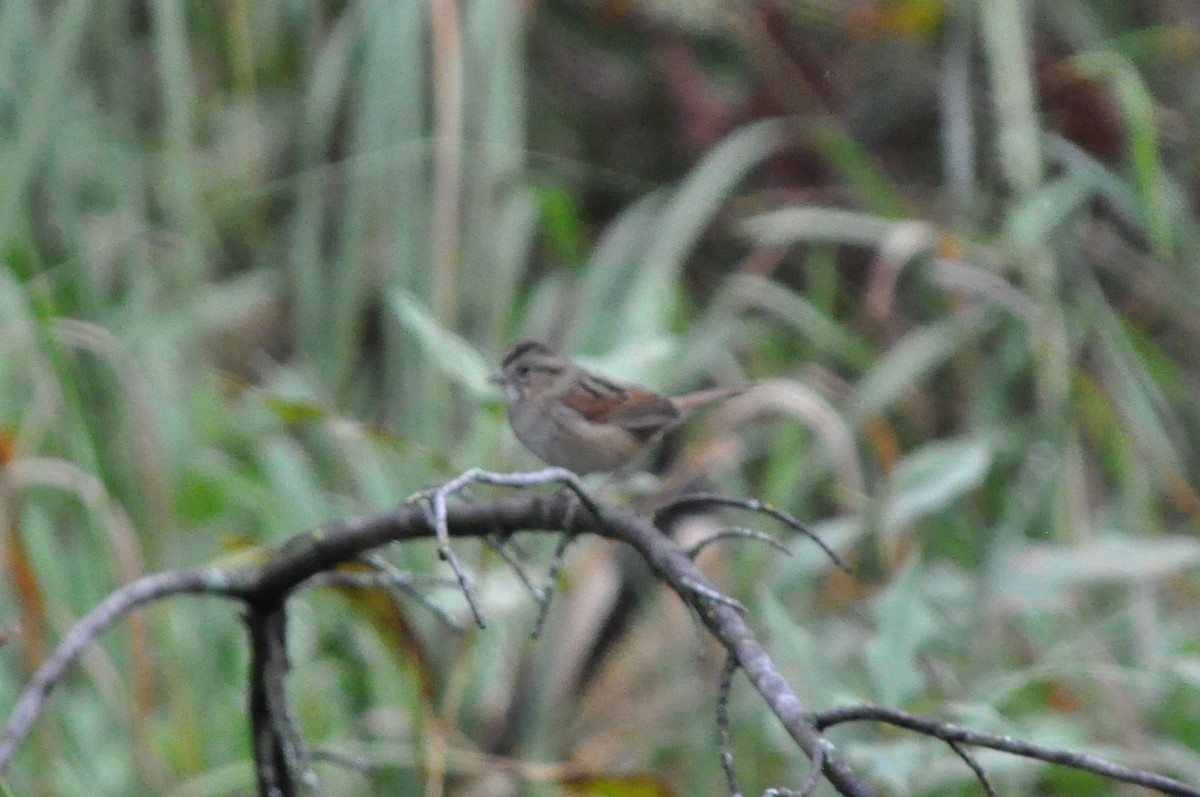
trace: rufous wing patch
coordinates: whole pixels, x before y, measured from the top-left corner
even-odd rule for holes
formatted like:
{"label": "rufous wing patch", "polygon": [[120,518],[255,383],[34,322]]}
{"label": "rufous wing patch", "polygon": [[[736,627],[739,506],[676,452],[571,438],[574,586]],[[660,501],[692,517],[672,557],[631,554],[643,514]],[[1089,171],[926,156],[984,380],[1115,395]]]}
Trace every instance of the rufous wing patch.
{"label": "rufous wing patch", "polygon": [[616,425],[640,437],[648,438],[679,417],[679,413],[671,401],[643,388],[635,386],[624,386],[595,375],[589,375],[578,384],[578,389],[565,398],[565,402],[589,421]]}

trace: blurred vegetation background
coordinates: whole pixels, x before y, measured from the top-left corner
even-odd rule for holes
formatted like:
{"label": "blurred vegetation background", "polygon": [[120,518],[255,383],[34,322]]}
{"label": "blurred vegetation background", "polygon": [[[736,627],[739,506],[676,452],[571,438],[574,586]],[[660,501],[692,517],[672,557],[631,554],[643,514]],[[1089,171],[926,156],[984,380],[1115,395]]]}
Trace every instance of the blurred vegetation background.
{"label": "blurred vegetation background", "polygon": [[[121,582],[153,569],[236,561],[312,526],[387,507],[470,466],[527,467],[485,373],[512,340],[535,334],[609,372],[664,390],[754,380],[769,382],[749,410],[690,423],[657,465],[705,470],[723,491],[766,499],[807,520],[858,563],[858,578],[838,577],[809,543],[790,539],[791,559],[747,542],[707,551],[704,567],[742,602],[795,688],[813,708],[866,699],[1103,755],[1200,782],[1200,476],[1200,6],[1190,0],[691,0],[345,0],[341,1],[7,0],[0,2],[0,412],[5,587],[0,594],[0,706],[9,706],[31,670],[72,622]],[[318,761],[322,795],[722,795],[713,709],[721,659],[673,598],[660,596],[641,565],[605,542],[575,544],[543,640],[528,639],[536,611],[494,551],[464,543],[491,621],[488,630],[449,635],[420,609],[381,610],[370,597],[311,590],[291,604],[292,692],[307,740],[370,764],[366,771]],[[230,605],[180,598],[109,634],[61,689],[5,780],[14,795],[250,794],[243,630]],[[978,783],[947,747],[865,725],[833,734],[847,758],[886,795],[979,794]],[[735,753],[748,793],[802,782],[808,765],[742,682],[734,690]],[[1111,783],[1030,762],[981,754],[1004,794],[1112,795]],[[404,568],[442,574],[429,547],[388,552]],[[533,569],[545,567],[553,540],[521,539]],[[462,613],[449,590],[434,597]]]}

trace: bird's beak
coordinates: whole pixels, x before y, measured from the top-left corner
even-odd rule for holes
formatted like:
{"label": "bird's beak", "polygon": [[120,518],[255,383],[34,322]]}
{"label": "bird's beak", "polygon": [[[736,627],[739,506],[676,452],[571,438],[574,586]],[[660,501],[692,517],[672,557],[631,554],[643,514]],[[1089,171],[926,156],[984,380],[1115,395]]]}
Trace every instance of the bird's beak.
{"label": "bird's beak", "polygon": [[500,385],[504,382],[502,374],[500,370],[495,370],[487,377],[487,381],[494,384]]}

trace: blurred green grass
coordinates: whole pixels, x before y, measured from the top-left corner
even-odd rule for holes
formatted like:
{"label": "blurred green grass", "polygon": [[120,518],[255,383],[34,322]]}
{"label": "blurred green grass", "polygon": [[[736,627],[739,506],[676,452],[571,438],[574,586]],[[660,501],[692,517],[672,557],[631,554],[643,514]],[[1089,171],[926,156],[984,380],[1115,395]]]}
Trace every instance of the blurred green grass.
{"label": "blurred green grass", "polygon": [[[801,540],[790,559],[731,543],[704,564],[741,601],[801,696],[816,708],[847,700],[880,700],[1006,733],[1113,754],[1192,781],[1200,779],[1197,628],[1198,232],[1200,13],[1172,4],[966,2],[792,3],[674,17],[671,4],[349,1],[340,4],[129,2],[0,5],[0,432],[6,548],[0,626],[20,632],[1,647],[0,706],[10,705],[30,668],[74,620],[120,582],[144,570],[231,560],[333,519],[386,507],[469,466],[528,466],[482,377],[512,339],[538,334],[612,372],[667,391],[711,381],[770,381],[741,417],[715,416],[685,429],[681,459],[720,451],[711,475],[723,489],[768,500],[806,519],[859,561],[858,581],[840,578]],[[719,657],[619,553],[593,540],[575,545],[545,640],[528,641],[535,610],[495,554],[467,548],[489,611],[490,629],[453,638],[417,609],[382,623],[364,599],[307,592],[292,607],[292,694],[310,742],[365,757],[371,776],[320,763],[323,794],[562,793],[570,774],[628,776],[627,793],[722,794],[712,717]],[[244,721],[245,644],[229,606],[182,599],[107,637],[60,690],[5,781],[14,794],[237,794],[252,788]],[[864,727],[835,735],[850,760],[886,792],[972,794],[978,786],[949,749]],[[806,764],[741,683],[732,706],[738,762],[750,791],[803,781]],[[981,758],[1007,793],[1109,794],[1107,784],[1009,759]],[[431,547],[390,552],[400,567],[440,573]],[[620,571],[644,597],[631,613],[619,598]],[[521,540],[534,562],[547,562],[553,540]]]}

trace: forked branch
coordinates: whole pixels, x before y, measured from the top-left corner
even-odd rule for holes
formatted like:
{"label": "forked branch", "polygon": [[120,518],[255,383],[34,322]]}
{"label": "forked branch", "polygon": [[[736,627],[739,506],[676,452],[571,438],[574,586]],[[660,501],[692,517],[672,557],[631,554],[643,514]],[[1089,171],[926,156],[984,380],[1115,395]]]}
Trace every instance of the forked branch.
{"label": "forked branch", "polygon": [[[579,534],[597,534],[634,547],[661,580],[692,608],[729,655],[725,683],[740,669],[816,769],[840,794],[861,797],[874,794],[823,735],[825,727],[853,720],[873,720],[898,725],[947,741],[971,764],[964,746],[984,746],[1094,772],[1174,795],[1200,797],[1200,790],[1164,777],[1063,750],[992,736],[877,706],[851,706],[814,715],[799,700],[741,615],[740,604],[718,592],[688,555],[647,517],[618,506],[595,503],[577,483],[554,470],[536,474],[492,474],[476,471],[387,514],[358,518],[293,538],[264,563],[252,566],[176,570],[148,576],[118,589],[78,622],[39,668],[12,709],[0,739],[0,775],[7,769],[50,694],[87,646],[136,607],[180,593],[216,596],[241,602],[253,650],[249,708],[260,792],[287,796],[311,783],[310,757],[292,717],[285,687],[285,612],[287,599],[315,578],[328,584],[364,576],[362,572],[332,575],[335,569],[389,543],[436,537],[442,550],[449,551],[450,538],[477,537],[499,544],[516,531],[539,531],[563,534],[557,563],[571,538]],[[568,489],[549,495],[449,503],[448,497],[474,480],[521,487],[547,482],[565,483]],[[411,584],[403,574],[378,571],[371,576],[394,586]],[[455,582],[470,594],[470,577],[455,557]],[[810,792],[815,783],[811,776],[798,793]],[[726,768],[731,784],[736,784],[730,758]],[[706,495],[698,503],[722,505]],[[481,622],[485,606],[472,606]],[[726,504],[748,509],[740,499]]]}

